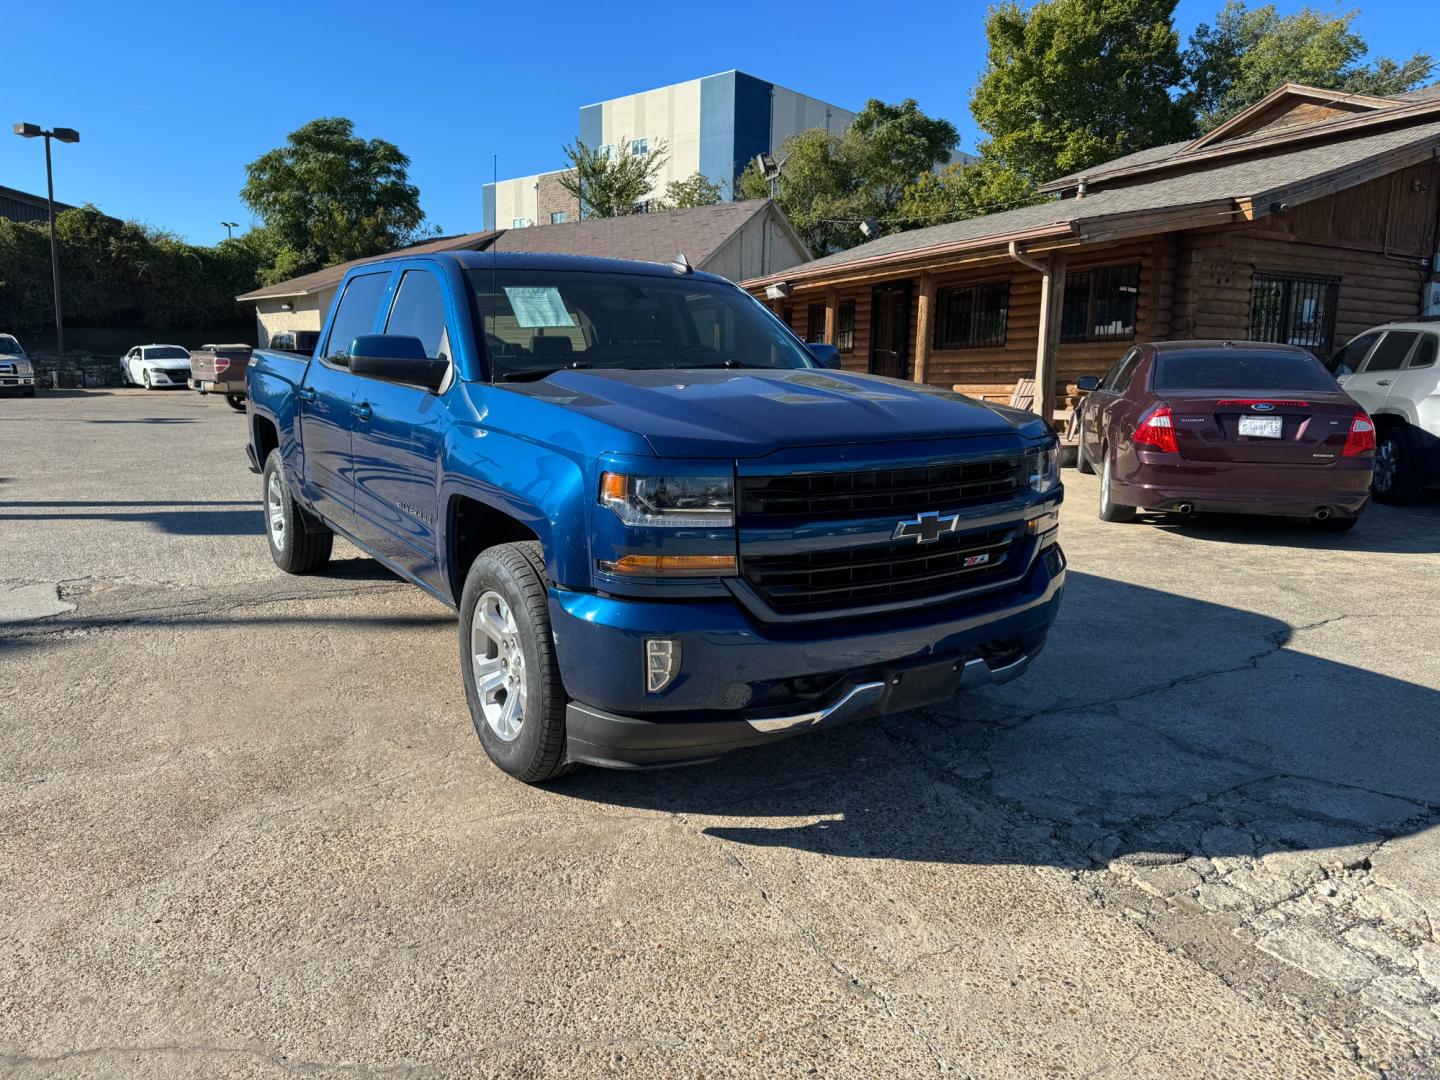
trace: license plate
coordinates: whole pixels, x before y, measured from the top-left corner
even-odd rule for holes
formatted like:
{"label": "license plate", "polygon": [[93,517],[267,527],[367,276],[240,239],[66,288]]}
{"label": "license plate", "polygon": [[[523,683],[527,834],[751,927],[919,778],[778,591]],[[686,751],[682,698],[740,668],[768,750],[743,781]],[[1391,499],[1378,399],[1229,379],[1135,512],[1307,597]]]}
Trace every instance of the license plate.
{"label": "license plate", "polygon": [[1245,415],[1240,417],[1238,431],[1240,435],[1267,438],[1281,438],[1283,434],[1283,417],[1266,417]]}

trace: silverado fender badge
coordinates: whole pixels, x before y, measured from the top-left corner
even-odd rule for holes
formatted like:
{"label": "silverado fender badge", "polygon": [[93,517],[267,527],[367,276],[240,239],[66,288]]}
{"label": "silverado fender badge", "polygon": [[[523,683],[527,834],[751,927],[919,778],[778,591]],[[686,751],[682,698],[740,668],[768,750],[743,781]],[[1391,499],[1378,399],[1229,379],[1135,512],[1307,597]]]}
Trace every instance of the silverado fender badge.
{"label": "silverado fender badge", "polygon": [[892,540],[913,539],[919,544],[934,543],[945,533],[952,533],[957,529],[958,515],[942,516],[935,512],[925,512],[910,520],[898,522],[892,534]]}

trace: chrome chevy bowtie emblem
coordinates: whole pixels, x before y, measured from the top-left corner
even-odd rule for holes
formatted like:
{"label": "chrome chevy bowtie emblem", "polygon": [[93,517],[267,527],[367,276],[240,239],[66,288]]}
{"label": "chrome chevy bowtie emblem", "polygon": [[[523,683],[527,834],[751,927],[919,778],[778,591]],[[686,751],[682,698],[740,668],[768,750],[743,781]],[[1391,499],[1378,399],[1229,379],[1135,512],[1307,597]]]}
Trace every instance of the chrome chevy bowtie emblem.
{"label": "chrome chevy bowtie emblem", "polygon": [[913,539],[919,544],[934,543],[945,533],[953,533],[957,527],[958,515],[942,516],[935,512],[925,512],[910,520],[897,522],[891,540]]}

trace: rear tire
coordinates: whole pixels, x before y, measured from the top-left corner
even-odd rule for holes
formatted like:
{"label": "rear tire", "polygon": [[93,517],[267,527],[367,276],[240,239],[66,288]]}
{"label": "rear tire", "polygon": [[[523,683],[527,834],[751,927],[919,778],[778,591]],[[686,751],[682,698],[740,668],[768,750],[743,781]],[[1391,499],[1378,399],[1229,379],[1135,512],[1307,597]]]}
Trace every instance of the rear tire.
{"label": "rear tire", "polygon": [[246,407],[246,399],[244,395],[238,394],[228,393],[225,395],[227,403],[234,409],[238,411],[244,412]]}
{"label": "rear tire", "polygon": [[1076,466],[1077,471],[1082,474],[1091,475],[1095,473],[1094,464],[1088,459],[1085,448],[1085,430],[1083,417],[1078,425],[1078,434],[1079,442],[1077,447]]}
{"label": "rear tire", "polygon": [[549,615],[547,581],[540,544],[532,541],[497,545],[479,554],[467,573],[459,610],[459,638],[461,671],[471,718],[486,754],[498,768],[525,783],[540,783],[562,775],[574,768],[565,761],[565,715],[567,698],[560,675]]}
{"label": "rear tire", "polygon": [[262,475],[262,488],[267,540],[275,564],[285,572],[298,575],[311,573],[323,567],[330,559],[333,547],[333,533],[321,521],[298,504],[291,495],[284,473],[280,450],[274,449],[267,457]]}
{"label": "rear tire", "polygon": [[1100,483],[1099,506],[1099,516],[1102,521],[1117,523],[1134,521],[1136,514],[1136,508],[1122,505],[1113,502],[1110,491],[1111,483],[1111,455],[1107,447],[1102,447],[1103,460]]}
{"label": "rear tire", "polygon": [[1375,456],[1375,470],[1372,488],[1375,499],[1384,503],[1404,505],[1418,501],[1424,492],[1425,477],[1420,467],[1420,457],[1407,424],[1387,423],[1377,433]]}

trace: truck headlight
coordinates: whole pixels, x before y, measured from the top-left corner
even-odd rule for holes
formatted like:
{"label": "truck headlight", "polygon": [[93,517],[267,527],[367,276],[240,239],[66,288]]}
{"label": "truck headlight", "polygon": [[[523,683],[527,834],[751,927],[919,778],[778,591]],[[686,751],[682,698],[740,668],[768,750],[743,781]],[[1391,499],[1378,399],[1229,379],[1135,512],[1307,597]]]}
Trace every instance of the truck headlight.
{"label": "truck headlight", "polygon": [[1029,478],[1031,490],[1039,494],[1045,494],[1054,490],[1060,486],[1059,467],[1059,445],[1056,441],[1028,452]]}
{"label": "truck headlight", "polygon": [[601,476],[599,501],[615,513],[625,525],[647,527],[714,528],[731,526],[734,522],[734,485],[731,476],[638,476],[607,472]]}

